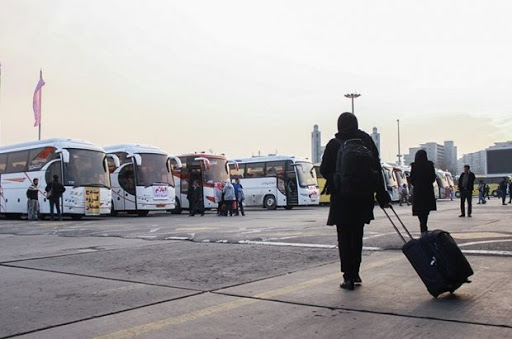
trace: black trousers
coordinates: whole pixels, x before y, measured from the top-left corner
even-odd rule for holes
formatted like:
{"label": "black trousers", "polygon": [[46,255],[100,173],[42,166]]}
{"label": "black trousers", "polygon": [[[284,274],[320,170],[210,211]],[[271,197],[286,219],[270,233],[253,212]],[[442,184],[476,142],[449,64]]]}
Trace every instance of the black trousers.
{"label": "black trousers", "polygon": [[341,272],[343,272],[344,279],[355,279],[359,273],[361,261],[363,240],[364,222],[357,223],[350,223],[337,225],[338,246],[341,265]]}
{"label": "black trousers", "polygon": [[424,213],[418,214],[418,218],[420,223],[420,232],[422,233],[427,231],[428,230],[427,225],[429,213],[428,212]]}
{"label": "black trousers", "polygon": [[466,191],[461,191],[460,194],[461,201],[460,205],[461,215],[466,215],[465,210],[465,202],[467,199],[468,211],[468,215],[471,215],[472,211],[472,192]]}

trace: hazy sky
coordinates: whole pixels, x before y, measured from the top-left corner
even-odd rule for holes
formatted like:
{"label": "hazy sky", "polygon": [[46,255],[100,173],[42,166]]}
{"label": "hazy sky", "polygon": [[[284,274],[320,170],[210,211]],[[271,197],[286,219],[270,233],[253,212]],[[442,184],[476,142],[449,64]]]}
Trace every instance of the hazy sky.
{"label": "hazy sky", "polygon": [[361,129],[370,132],[375,125],[381,134],[381,153],[384,160],[395,161],[397,152],[397,118],[400,122],[402,153],[423,142],[453,140],[461,154],[483,149],[498,141],[512,140],[512,48],[512,1],[412,1],[408,0],[314,1],[232,1],[30,0],[1,0],[0,5],[0,60],[2,67],[0,98],[0,144],[7,144],[37,139],[37,128],[33,127],[32,96],[42,67],[45,84],[42,100],[42,136],[82,138],[105,146],[125,142],[149,143],[175,154],[209,149],[232,157],[249,156],[258,152],[311,156],[310,135],[314,124],[319,124],[324,145],[335,132],[337,116],[342,112],[351,110],[351,102],[342,95],[354,91],[363,95],[354,102]]}

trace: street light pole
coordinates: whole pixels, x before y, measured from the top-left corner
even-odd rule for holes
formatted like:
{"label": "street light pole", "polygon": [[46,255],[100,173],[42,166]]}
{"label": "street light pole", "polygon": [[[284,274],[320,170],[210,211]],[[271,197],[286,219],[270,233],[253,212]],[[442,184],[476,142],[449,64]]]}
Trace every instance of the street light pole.
{"label": "street light pole", "polygon": [[397,119],[398,135],[398,152],[397,156],[398,160],[398,165],[401,165],[401,158],[402,156],[400,150],[400,128],[399,119]]}
{"label": "street light pole", "polygon": [[355,114],[354,109],[354,99],[362,95],[360,94],[355,93],[352,93],[348,94],[343,95],[347,98],[351,98],[352,110],[352,114]]}

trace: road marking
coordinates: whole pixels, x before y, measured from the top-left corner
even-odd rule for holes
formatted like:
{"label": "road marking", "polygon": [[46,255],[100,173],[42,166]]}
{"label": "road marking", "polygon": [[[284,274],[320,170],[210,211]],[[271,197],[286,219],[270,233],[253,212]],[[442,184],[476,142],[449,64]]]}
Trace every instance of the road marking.
{"label": "road marking", "polygon": [[162,228],[154,228],[156,229],[152,229],[148,232],[152,233],[156,232]]}
{"label": "road marking", "polygon": [[484,254],[488,255],[505,256],[511,256],[512,258],[512,251],[508,251],[490,250],[464,250],[461,252],[468,254]]}
{"label": "road marking", "polygon": [[[237,300],[205,308],[170,318],[164,319],[150,323],[115,332],[101,336],[95,337],[95,339],[112,339],[132,337],[138,336],[142,334],[159,330],[172,326],[181,324],[190,321],[196,320],[222,312],[228,311],[243,306],[253,304],[259,301],[258,299],[272,298],[291,293],[335,280],[340,279],[340,272],[319,278],[309,280],[293,285],[257,294],[251,297],[255,299],[240,298]],[[362,268],[362,272],[375,268],[389,264],[403,259],[400,257],[394,257],[385,259],[366,265]]]}
{"label": "road marking", "polygon": [[458,244],[459,247],[469,246],[483,244],[492,243],[511,242],[512,242],[512,239],[501,239],[499,240],[485,240],[481,241],[471,242],[466,243]]}
{"label": "road marking", "polygon": [[313,248],[324,248],[333,249],[337,247],[336,245],[311,244],[301,243],[293,243],[279,242],[257,241],[245,240],[241,240],[237,242],[240,244],[265,245],[276,246],[302,247]]}
{"label": "road marking", "polygon": [[174,231],[181,231],[185,232],[186,230],[187,232],[196,231],[211,230],[215,230],[218,228],[210,227],[192,227],[188,228],[178,228]]}
{"label": "road marking", "polygon": [[511,238],[512,234],[493,232],[472,232],[470,233],[451,233],[451,237],[458,239],[473,239],[492,238],[502,237]]}

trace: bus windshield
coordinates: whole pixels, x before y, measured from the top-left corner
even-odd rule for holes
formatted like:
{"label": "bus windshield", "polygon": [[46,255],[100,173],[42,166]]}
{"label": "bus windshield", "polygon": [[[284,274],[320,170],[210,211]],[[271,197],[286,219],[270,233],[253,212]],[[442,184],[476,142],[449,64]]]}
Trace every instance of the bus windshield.
{"label": "bus windshield", "polygon": [[168,169],[168,159],[167,155],[159,154],[155,154],[145,153],[140,155],[142,159],[141,166],[137,166],[137,184],[141,186],[150,186],[154,184],[162,184],[167,185],[174,186],[174,182],[172,174]]}
{"label": "bus windshield", "polygon": [[224,181],[229,180],[229,175],[226,169],[227,160],[223,159],[209,159],[210,164],[210,168],[204,172],[204,177],[205,183],[208,183],[212,184],[216,183],[220,181]]}
{"label": "bus windshield", "polygon": [[305,187],[313,185],[317,186],[317,181],[316,174],[314,169],[314,165],[311,163],[301,162],[297,162],[295,165],[297,174],[298,174],[299,183],[301,187]]}
{"label": "bus windshield", "polygon": [[63,184],[71,186],[89,186],[110,188],[110,179],[108,171],[105,164],[105,152],[81,149],[67,149],[70,155],[69,163],[64,163]]}

